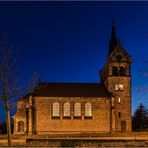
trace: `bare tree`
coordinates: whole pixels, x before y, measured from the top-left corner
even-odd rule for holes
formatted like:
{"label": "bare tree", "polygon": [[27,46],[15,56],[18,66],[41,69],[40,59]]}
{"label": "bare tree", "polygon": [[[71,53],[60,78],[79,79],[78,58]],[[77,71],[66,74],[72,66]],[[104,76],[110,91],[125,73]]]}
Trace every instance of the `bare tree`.
{"label": "bare tree", "polygon": [[8,146],[11,146],[11,130],[10,111],[14,106],[17,99],[29,91],[34,88],[37,82],[37,75],[33,77],[33,78],[29,84],[27,85],[19,87],[18,78],[18,74],[17,70],[18,70],[17,64],[18,60],[16,56],[18,54],[17,51],[18,50],[13,50],[13,48],[7,48],[7,47],[4,40],[1,40],[0,45],[0,100],[4,105],[5,110],[6,114],[7,133],[8,139]]}

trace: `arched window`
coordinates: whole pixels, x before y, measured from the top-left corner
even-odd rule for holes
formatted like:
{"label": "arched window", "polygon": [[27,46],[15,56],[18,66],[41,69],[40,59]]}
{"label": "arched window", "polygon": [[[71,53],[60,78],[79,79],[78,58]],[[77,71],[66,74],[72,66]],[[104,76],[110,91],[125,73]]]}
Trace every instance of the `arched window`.
{"label": "arched window", "polygon": [[79,103],[75,103],[74,106],[74,117],[81,117],[81,104]]}
{"label": "arched window", "polygon": [[120,76],[124,76],[125,74],[125,69],[122,65],[119,69],[119,74]]}
{"label": "arched window", "polygon": [[123,90],[124,89],[123,84],[119,84],[119,90]]}
{"label": "arched window", "polygon": [[53,103],[52,112],[52,117],[60,117],[60,106],[58,102],[54,102],[56,103]]}
{"label": "arched window", "polygon": [[66,102],[68,103],[64,103],[63,108],[63,116],[66,117],[70,117],[70,103]]}
{"label": "arched window", "polygon": [[113,76],[117,76],[118,74],[118,69],[115,65],[112,69],[112,74]]}
{"label": "arched window", "polygon": [[85,117],[87,118],[88,117],[92,117],[92,104],[90,103],[86,103],[85,106]]}
{"label": "arched window", "polygon": [[23,121],[19,121],[18,124],[18,132],[24,132],[24,122]]}
{"label": "arched window", "polygon": [[124,89],[123,84],[115,84],[115,90],[123,90]]}
{"label": "arched window", "polygon": [[115,84],[115,90],[119,90],[119,85],[117,84]]}

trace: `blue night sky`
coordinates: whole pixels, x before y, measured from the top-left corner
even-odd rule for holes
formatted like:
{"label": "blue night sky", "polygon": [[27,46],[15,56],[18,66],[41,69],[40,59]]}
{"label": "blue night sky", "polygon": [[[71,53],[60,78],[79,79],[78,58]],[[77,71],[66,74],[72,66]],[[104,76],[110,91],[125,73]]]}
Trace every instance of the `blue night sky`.
{"label": "blue night sky", "polygon": [[[15,47],[20,47],[20,52],[19,71],[21,83],[27,83],[30,79],[33,73],[36,72],[40,74],[41,81],[54,82],[100,82],[99,75],[99,70],[103,67],[108,51],[109,41],[111,34],[112,17],[115,18],[116,31],[117,37],[127,52],[131,55],[133,60],[132,67],[132,110],[134,111],[141,101],[148,107],[148,92],[135,90],[138,88],[143,88],[148,90],[148,2],[127,2],[129,1],[121,2],[102,2],[98,1],[92,2],[86,1],[88,2],[53,2],[49,1],[43,2],[29,2],[0,2],[0,34],[5,34],[10,43]],[[4,120],[2,108],[1,113],[2,115],[0,120]]]}

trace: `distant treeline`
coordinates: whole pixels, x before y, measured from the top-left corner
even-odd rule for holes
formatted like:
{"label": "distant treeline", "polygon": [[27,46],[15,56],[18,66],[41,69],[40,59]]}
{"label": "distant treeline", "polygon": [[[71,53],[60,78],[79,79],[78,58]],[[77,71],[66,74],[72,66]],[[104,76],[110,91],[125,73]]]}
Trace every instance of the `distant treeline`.
{"label": "distant treeline", "polygon": [[[0,134],[7,134],[7,127],[6,122],[0,122]],[[11,118],[11,130],[13,134],[13,120]]]}

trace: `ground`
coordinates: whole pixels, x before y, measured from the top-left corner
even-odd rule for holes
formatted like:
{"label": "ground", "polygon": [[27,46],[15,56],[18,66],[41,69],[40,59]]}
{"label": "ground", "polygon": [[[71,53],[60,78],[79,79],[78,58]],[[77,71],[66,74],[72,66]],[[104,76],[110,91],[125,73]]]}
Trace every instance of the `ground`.
{"label": "ground", "polygon": [[[106,134],[102,134],[98,133],[94,134],[88,134],[90,133],[83,135],[85,134],[77,135],[59,135],[61,136],[54,134],[56,135],[36,135],[32,136],[18,135],[19,136],[13,135],[12,138],[12,146],[15,147],[28,147],[32,146],[39,147],[37,146],[44,147],[42,146],[59,147],[148,147],[148,132],[133,132],[129,133],[122,133]],[[7,146],[7,135],[0,135],[0,147],[5,146]]]}

